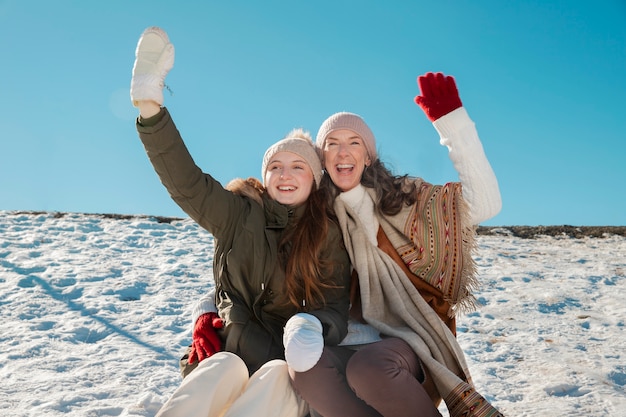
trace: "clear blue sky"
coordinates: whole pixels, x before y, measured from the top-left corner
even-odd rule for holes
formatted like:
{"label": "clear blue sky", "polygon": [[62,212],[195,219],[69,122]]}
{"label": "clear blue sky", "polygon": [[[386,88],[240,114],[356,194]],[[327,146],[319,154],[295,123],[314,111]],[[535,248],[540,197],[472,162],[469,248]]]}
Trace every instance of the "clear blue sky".
{"label": "clear blue sky", "polygon": [[382,159],[398,174],[408,173],[438,184],[458,179],[434,129],[412,98],[418,93],[416,77],[428,71],[440,71],[455,76],[464,105],[475,122],[488,157],[499,179],[504,210],[485,225],[626,225],[626,4],[623,0],[439,1],[350,1],[332,0],[298,1],[66,1],[0,0],[0,210],[31,210],[184,216],[159,182],[137,137],[128,91],[136,43],[145,26],[163,26],[176,48],[176,65],[166,80],[174,94],[164,99],[198,165],[224,183],[235,177],[260,176],[261,157],[266,148],[296,126],[315,133],[323,120],[336,111],[353,111],[363,116],[375,133]]}

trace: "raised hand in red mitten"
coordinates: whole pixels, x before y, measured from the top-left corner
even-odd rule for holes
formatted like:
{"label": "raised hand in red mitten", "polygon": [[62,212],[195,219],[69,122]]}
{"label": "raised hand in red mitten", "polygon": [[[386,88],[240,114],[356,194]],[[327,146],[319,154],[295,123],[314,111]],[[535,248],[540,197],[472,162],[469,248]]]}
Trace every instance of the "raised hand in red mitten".
{"label": "raised hand in red mitten", "polygon": [[192,345],[188,360],[188,364],[193,364],[196,360],[200,362],[218,352],[222,349],[221,344],[221,340],[215,330],[223,327],[223,321],[215,312],[210,312],[201,315],[197,320],[194,327],[192,338]]}
{"label": "raised hand in red mitten", "polygon": [[453,76],[446,76],[442,73],[434,73],[430,72],[423,75],[419,76],[417,80],[421,95],[416,96],[414,100],[423,110],[431,122],[433,122],[443,116],[462,106],[458,91]]}

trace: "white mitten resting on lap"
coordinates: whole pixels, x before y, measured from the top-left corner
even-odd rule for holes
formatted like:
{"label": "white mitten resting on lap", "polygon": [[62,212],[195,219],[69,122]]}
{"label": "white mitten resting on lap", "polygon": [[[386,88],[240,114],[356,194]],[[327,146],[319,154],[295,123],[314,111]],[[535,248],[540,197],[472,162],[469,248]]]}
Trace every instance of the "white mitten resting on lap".
{"label": "white mitten resting on lap", "polygon": [[322,324],[318,318],[308,313],[297,313],[288,320],[285,326],[283,340],[285,351],[285,356],[288,366],[297,372],[305,372],[312,368],[319,360],[322,354],[324,345],[323,330]]}

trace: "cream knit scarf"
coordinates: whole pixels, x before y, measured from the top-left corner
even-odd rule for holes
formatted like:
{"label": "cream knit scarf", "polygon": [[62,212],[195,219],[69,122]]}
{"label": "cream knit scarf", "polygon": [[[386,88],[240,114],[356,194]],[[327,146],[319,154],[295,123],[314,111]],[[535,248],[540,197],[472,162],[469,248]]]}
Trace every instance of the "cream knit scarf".
{"label": "cream knit scarf", "polygon": [[[464,416],[500,416],[501,414],[478,393],[473,386],[463,352],[453,334],[425,301],[399,266],[367,237],[366,228],[356,212],[342,198],[336,198],[334,207],[343,233],[344,241],[354,267],[358,271],[363,315],[364,319],[383,334],[401,338],[410,344],[422,362],[428,369],[438,390],[445,402],[451,417]],[[435,234],[442,211],[446,213],[452,203],[439,195],[441,187],[434,187],[417,179],[419,192],[417,204],[390,218],[377,215],[378,221],[394,246],[401,240],[405,246],[411,239],[399,239],[405,232],[405,226],[428,230]],[[446,250],[438,251],[436,242],[414,242],[416,258],[428,251],[434,258],[441,256],[450,258]],[[449,226],[454,233],[462,233],[461,217],[455,218]],[[458,264],[455,268],[439,271],[443,283],[451,270],[459,272]],[[460,186],[451,189],[460,202]],[[441,265],[436,259],[426,265]],[[373,199],[373,190],[366,189]],[[441,205],[444,199],[446,207],[442,210]],[[433,199],[440,201],[433,206]],[[427,224],[421,225],[424,220]]]}

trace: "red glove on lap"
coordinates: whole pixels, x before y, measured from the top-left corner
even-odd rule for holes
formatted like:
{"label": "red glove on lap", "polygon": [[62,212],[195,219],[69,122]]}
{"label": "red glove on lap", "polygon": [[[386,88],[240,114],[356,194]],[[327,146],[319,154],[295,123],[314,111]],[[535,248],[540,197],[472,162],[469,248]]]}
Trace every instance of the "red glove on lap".
{"label": "red glove on lap", "polygon": [[192,345],[188,360],[189,365],[196,361],[200,362],[218,352],[222,349],[221,344],[221,340],[215,330],[223,327],[223,321],[215,312],[210,312],[201,315],[197,320],[194,327],[192,338]]}
{"label": "red glove on lap", "polygon": [[423,110],[431,122],[433,122],[445,115],[462,106],[458,91],[453,76],[446,76],[442,73],[434,73],[430,72],[418,77],[417,81],[421,94],[415,97],[415,101]]}

